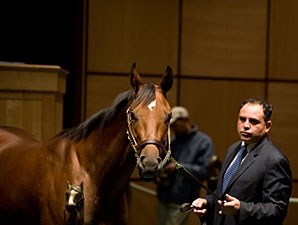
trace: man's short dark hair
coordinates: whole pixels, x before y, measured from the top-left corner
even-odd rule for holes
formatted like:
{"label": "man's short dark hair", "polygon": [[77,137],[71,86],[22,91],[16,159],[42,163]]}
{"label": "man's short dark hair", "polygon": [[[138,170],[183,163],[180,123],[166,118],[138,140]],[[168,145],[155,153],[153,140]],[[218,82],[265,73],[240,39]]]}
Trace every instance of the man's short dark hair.
{"label": "man's short dark hair", "polygon": [[267,102],[267,101],[256,98],[249,98],[244,100],[243,100],[241,104],[240,105],[240,110],[245,104],[249,103],[254,104],[258,104],[262,106],[263,107],[264,117],[264,121],[266,122],[270,120],[271,118],[273,108],[272,105]]}

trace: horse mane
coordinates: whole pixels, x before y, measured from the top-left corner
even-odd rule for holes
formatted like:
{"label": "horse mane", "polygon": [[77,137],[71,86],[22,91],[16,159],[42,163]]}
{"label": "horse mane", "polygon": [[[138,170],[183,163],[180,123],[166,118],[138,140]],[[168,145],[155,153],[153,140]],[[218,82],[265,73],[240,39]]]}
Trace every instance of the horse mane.
{"label": "horse mane", "polygon": [[119,94],[115,99],[111,107],[102,110],[96,113],[87,119],[82,123],[76,127],[64,130],[55,137],[62,138],[67,138],[71,140],[78,141],[87,138],[94,129],[100,126],[106,126],[128,105],[131,100],[135,97],[134,103],[131,107],[135,107],[141,103],[148,104],[155,99],[155,85],[151,84],[145,84],[143,88],[140,89],[136,96],[134,95],[135,93],[133,89]]}

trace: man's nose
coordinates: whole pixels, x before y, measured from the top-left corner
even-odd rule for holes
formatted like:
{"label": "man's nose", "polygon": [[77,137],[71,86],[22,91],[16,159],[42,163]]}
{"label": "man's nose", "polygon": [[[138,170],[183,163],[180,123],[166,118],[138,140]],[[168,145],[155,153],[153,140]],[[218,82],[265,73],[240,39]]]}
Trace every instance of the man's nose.
{"label": "man's nose", "polygon": [[250,128],[250,123],[248,119],[246,120],[245,120],[243,124],[245,128]]}

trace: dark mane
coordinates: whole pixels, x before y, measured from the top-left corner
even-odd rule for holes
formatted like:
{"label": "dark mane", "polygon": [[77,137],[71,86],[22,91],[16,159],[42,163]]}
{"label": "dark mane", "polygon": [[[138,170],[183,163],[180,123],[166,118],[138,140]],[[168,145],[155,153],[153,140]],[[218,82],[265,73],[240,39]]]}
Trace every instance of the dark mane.
{"label": "dark mane", "polygon": [[[100,126],[104,126],[110,123],[128,104],[132,100],[134,96],[134,90],[130,90],[119,94],[116,98],[112,106],[104,109],[98,112],[90,117],[78,126],[73,128],[62,131],[61,133],[57,135],[60,138],[68,138],[72,140],[80,140],[85,138],[96,128]],[[135,107],[141,103],[145,104],[149,104],[149,102],[155,100],[155,86],[152,84],[147,84],[142,88],[141,88],[136,97],[134,103],[131,107]]]}

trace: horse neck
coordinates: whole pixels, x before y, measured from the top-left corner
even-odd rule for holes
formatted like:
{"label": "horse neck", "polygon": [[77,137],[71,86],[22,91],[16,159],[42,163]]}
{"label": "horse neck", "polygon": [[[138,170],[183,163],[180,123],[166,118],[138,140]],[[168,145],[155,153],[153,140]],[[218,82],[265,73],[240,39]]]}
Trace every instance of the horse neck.
{"label": "horse neck", "polygon": [[126,132],[127,127],[126,116],[125,110],[124,111],[111,121],[109,125],[101,126],[95,129],[89,136],[86,140],[81,141],[78,145],[78,149],[76,149],[80,162],[81,166],[85,168],[90,175],[102,180],[108,180],[111,175],[116,176],[125,175],[126,172],[126,178],[130,176],[135,165],[135,161],[133,152],[130,148],[129,143]]}
{"label": "horse neck", "polygon": [[[127,187],[128,181],[136,165],[136,161],[134,157],[134,153],[130,148],[128,138],[126,132],[127,126],[125,110],[123,113],[115,118],[105,127],[101,126],[95,129],[86,140],[81,141],[76,147],[77,152],[80,165],[88,176],[83,176],[84,189],[88,189],[88,196],[86,196],[85,201],[90,203],[85,209],[86,215],[98,214],[102,206],[113,210],[113,205],[118,204],[119,199],[123,199],[123,194]],[[94,205],[93,202],[97,202]]]}

